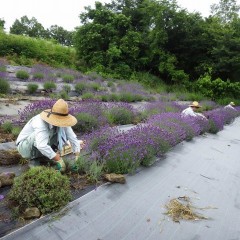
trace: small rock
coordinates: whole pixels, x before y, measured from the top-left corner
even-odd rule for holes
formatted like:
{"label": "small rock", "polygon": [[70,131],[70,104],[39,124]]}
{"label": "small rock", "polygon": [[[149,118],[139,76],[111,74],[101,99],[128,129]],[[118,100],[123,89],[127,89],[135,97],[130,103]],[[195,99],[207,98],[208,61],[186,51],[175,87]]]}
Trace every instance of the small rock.
{"label": "small rock", "polygon": [[12,185],[14,181],[15,173],[11,172],[3,172],[5,173],[1,173],[0,176],[0,187]]}
{"label": "small rock", "polygon": [[124,184],[126,181],[125,177],[123,176],[125,175],[119,174],[111,173],[109,174],[105,174],[104,176],[108,181],[113,182]]}
{"label": "small rock", "polygon": [[23,214],[24,219],[26,219],[39,218],[41,215],[40,210],[36,207],[30,207],[32,208],[27,208]]}

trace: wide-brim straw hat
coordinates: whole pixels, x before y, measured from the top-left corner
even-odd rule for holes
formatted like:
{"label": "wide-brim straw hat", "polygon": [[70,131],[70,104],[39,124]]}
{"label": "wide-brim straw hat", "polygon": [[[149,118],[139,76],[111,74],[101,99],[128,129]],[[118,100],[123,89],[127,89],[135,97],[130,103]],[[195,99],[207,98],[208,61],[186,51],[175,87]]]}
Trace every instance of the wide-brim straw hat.
{"label": "wide-brim straw hat", "polygon": [[77,123],[77,119],[75,117],[68,113],[68,104],[63,99],[59,99],[53,106],[52,109],[47,109],[41,112],[40,115],[41,118],[48,123],[54,126],[60,127],[64,127],[73,126]]}
{"label": "wide-brim straw hat", "polygon": [[201,108],[199,107],[201,107],[197,101],[193,101],[192,104],[188,105],[191,107]]}
{"label": "wide-brim straw hat", "polygon": [[230,104],[231,106],[235,106],[235,103],[234,102],[230,102]]}

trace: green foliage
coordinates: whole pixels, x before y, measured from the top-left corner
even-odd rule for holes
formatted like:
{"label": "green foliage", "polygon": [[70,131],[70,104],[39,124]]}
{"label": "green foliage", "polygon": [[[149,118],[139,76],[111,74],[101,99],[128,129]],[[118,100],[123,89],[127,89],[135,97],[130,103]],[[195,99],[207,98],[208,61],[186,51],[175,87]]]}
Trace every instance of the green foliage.
{"label": "green foliage", "polygon": [[7,80],[0,78],[0,94],[7,94],[10,90],[10,85]]}
{"label": "green foliage", "polygon": [[57,88],[55,87],[57,87],[55,83],[51,81],[46,81],[48,82],[44,82],[44,86],[43,86],[45,90],[52,90]]}
{"label": "green foliage", "polygon": [[11,133],[15,136],[13,137],[17,137],[21,131],[22,129],[19,127],[13,127],[11,131]]}
{"label": "green foliage", "polygon": [[102,95],[100,97],[103,102],[116,102],[120,101],[120,96],[114,93],[110,94]]}
{"label": "green foliage", "polygon": [[92,82],[88,87],[91,89],[93,89],[95,91],[99,91],[101,87],[101,85],[100,84],[96,82]]}
{"label": "green foliage", "polygon": [[142,95],[137,94],[133,94],[129,92],[121,92],[119,95],[119,100],[123,102],[128,102],[128,103],[132,102],[141,101],[145,99]]}
{"label": "green foliage", "polygon": [[7,121],[3,123],[1,127],[5,133],[11,133],[13,129],[13,125],[12,122],[8,121]]}
{"label": "green foliage", "polygon": [[39,166],[31,169],[21,175],[14,180],[14,184],[8,195],[9,199],[14,201],[20,209],[20,213],[29,207],[36,207],[44,214],[56,211],[63,207],[71,200],[70,183],[68,177],[64,176],[59,172],[52,168],[41,167]]}
{"label": "green foliage", "polygon": [[37,72],[33,74],[33,79],[39,79],[40,80],[44,78],[44,74],[40,72]]}
{"label": "green foliage", "polygon": [[95,98],[94,94],[90,92],[87,92],[85,93],[80,97],[84,100],[89,99],[94,99]]}
{"label": "green foliage", "polygon": [[36,18],[33,17],[30,19],[29,20],[27,16],[23,16],[20,20],[20,22],[17,18],[10,28],[10,33],[14,34],[23,35],[30,36],[28,37],[45,38],[47,34],[47,33],[42,25],[38,22]]}
{"label": "green foliage", "polygon": [[199,78],[197,82],[196,83],[196,88],[204,95],[213,99],[213,100],[218,99],[229,97],[237,98],[240,94],[240,82],[232,83],[229,81],[224,81],[219,78],[212,80],[210,76],[208,74],[203,77]]}
{"label": "green foliage", "polygon": [[100,178],[102,174],[103,170],[103,164],[100,163],[96,161],[94,161],[90,164],[88,172],[86,173],[88,173],[88,177],[91,182],[98,182],[98,181]]}
{"label": "green foliage", "polygon": [[78,94],[82,94],[83,92],[87,87],[85,83],[81,82],[77,83],[75,86],[75,90]]}
{"label": "green foliage", "polygon": [[71,86],[66,84],[63,86],[63,90],[67,93],[69,93],[71,90]]}
{"label": "green foliage", "polygon": [[216,125],[214,121],[211,119],[209,119],[208,124],[209,125],[208,132],[214,134],[216,134],[219,130],[219,129]]}
{"label": "green foliage", "polygon": [[57,98],[61,98],[65,100],[69,100],[69,96],[67,92],[63,90],[64,91],[62,91],[59,93]]}
{"label": "green foliage", "polygon": [[66,83],[72,83],[74,80],[74,76],[69,74],[66,74],[62,76],[63,81]]}
{"label": "green foliage", "polygon": [[107,118],[109,123],[116,125],[119,125],[130,124],[134,122],[134,113],[127,109],[119,107],[115,107],[110,109],[109,109],[107,113],[106,114]]}
{"label": "green foliage", "polygon": [[78,114],[77,115],[76,117],[78,121],[77,124],[72,128],[82,133],[89,132],[90,132],[98,127],[98,121],[95,116],[90,115],[89,113],[82,112]]}
{"label": "green foliage", "polygon": [[30,76],[28,72],[24,70],[20,70],[16,72],[16,77],[20,79],[26,80],[29,79]]}
{"label": "green foliage", "polygon": [[240,99],[234,99],[230,97],[226,97],[226,98],[217,99],[217,101],[216,102],[221,105],[225,106],[229,104],[229,103],[233,101],[237,106],[240,106]]}
{"label": "green foliage", "polygon": [[107,84],[108,87],[113,87],[114,85],[115,84],[111,81],[108,81]]}
{"label": "green foliage", "polygon": [[[67,67],[73,67],[75,60],[75,49],[68,47],[64,47],[60,45],[46,40],[41,39],[29,38],[31,37],[9,34],[2,32],[0,32],[0,56],[8,56],[8,60],[14,59],[12,60],[23,59],[18,64],[27,65],[32,64],[31,59],[34,59],[38,61],[44,62],[51,65],[56,67],[58,66],[60,67],[64,65]],[[29,62],[26,64],[26,59]]]}
{"label": "green foliage", "polygon": [[55,40],[59,43],[66,46],[72,46],[73,44],[73,32],[65,30],[64,28],[56,25],[52,25],[47,31],[50,38]]}
{"label": "green foliage", "polygon": [[0,65],[0,72],[6,72],[6,66],[2,65]]}
{"label": "green foliage", "polygon": [[[105,163],[104,166],[105,171],[109,173],[114,173],[121,174],[132,173],[140,166],[140,162],[135,162],[131,160],[131,153],[127,152],[123,152],[121,158],[118,156],[112,156],[112,154],[110,151],[108,158],[104,163]],[[129,151],[131,151],[130,149]]]}
{"label": "green foliage", "polygon": [[84,174],[88,172],[90,167],[90,163],[88,159],[87,160],[86,156],[80,155],[79,156],[74,165],[74,170],[78,172],[80,174]]}
{"label": "green foliage", "polygon": [[28,91],[31,95],[32,94],[36,92],[38,88],[38,84],[33,83],[29,83],[27,86]]}

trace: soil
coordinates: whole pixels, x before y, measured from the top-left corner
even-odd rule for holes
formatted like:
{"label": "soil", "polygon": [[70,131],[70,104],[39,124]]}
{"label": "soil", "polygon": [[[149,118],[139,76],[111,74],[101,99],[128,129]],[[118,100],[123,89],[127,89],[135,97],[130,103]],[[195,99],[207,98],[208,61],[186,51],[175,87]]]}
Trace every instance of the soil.
{"label": "soil", "polygon": [[10,133],[6,133],[3,131],[4,130],[0,128],[0,143],[10,142],[16,140],[16,136],[15,138],[14,135]]}
{"label": "soil", "polygon": [[12,149],[10,150],[0,150],[0,166],[12,165],[21,163],[21,159],[23,163],[24,163],[21,156],[16,149]]}

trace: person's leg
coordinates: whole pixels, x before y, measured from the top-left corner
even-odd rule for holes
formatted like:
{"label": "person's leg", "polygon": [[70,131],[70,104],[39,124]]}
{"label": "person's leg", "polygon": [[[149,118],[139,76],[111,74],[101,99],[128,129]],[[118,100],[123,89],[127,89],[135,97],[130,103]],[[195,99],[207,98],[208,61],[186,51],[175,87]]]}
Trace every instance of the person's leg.
{"label": "person's leg", "polygon": [[[33,160],[34,162],[32,165],[36,166],[42,164],[47,165],[51,165],[55,162],[45,156],[37,149],[36,144],[35,137],[35,133],[32,133],[29,137],[24,140],[20,142],[17,148],[22,157],[27,159],[29,160]],[[51,134],[50,133],[51,138],[49,140],[49,145],[51,146],[50,142],[51,143],[53,143],[57,145],[57,138],[55,135]]]}

